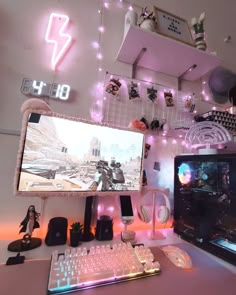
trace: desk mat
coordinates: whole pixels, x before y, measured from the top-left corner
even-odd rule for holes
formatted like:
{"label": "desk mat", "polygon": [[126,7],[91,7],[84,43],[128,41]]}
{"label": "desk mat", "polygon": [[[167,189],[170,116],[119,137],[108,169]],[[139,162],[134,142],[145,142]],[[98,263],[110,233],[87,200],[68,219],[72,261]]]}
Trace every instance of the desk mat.
{"label": "desk mat", "polygon": [[[190,244],[184,242],[177,245],[186,251],[190,254],[192,261],[194,267],[190,270],[186,270],[181,268],[177,268],[163,253],[158,247],[151,248],[155,258],[160,262],[161,268],[161,274],[157,276],[149,277],[143,279],[95,288],[72,293],[70,294],[91,295],[118,295],[122,294],[135,295],[168,295],[181,294],[185,295],[189,294],[194,295],[236,295],[236,275],[223,266],[218,260]],[[46,295],[50,263],[50,260],[37,260],[27,261],[23,264],[10,266],[0,265],[0,295]]]}

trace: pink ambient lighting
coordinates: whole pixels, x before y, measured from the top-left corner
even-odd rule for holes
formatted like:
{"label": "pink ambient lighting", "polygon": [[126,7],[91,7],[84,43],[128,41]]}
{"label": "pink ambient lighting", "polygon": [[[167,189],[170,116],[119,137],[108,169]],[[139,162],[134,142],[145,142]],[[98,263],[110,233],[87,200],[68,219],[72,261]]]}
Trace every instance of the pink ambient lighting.
{"label": "pink ambient lighting", "polygon": [[49,18],[48,26],[46,32],[45,38],[46,42],[51,43],[54,45],[51,62],[52,68],[55,70],[58,64],[61,60],[70,46],[70,45],[72,41],[72,37],[68,34],[64,33],[64,31],[66,28],[69,22],[69,18],[68,16],[55,13],[52,13]]}
{"label": "pink ambient lighting", "polygon": [[99,52],[100,53],[97,53],[96,57],[98,58],[96,59],[102,60],[103,59],[103,55]]}
{"label": "pink ambient lighting", "polygon": [[98,29],[102,34],[105,30],[106,29],[102,26],[101,25]]}
{"label": "pink ambient lighting", "polygon": [[115,212],[114,211],[114,207],[112,206],[108,207],[107,210],[111,213]]}
{"label": "pink ambient lighting", "polygon": [[167,140],[165,139],[163,139],[162,142],[163,144],[167,144]]}
{"label": "pink ambient lighting", "polygon": [[95,49],[98,49],[100,46],[98,42],[97,41],[93,41],[92,43],[92,47]]}

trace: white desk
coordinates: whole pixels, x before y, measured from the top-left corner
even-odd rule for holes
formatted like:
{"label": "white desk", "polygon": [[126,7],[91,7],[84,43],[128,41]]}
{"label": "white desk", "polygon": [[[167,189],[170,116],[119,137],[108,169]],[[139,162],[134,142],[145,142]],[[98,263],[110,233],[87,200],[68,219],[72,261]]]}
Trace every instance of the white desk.
{"label": "white desk", "polygon": [[[160,232],[164,235],[165,239],[159,240],[152,240],[148,238],[150,232],[144,231],[146,232],[140,231],[136,233],[136,243],[142,243],[149,247],[154,247],[164,245],[173,244],[188,243],[179,238],[176,234],[173,233],[173,229],[167,228],[169,229],[161,229]],[[25,257],[26,261],[30,260],[49,259],[51,258],[51,254],[55,249],[62,252],[69,247],[69,240],[66,245],[56,246],[49,246],[51,247],[45,245],[44,241],[42,241],[42,245],[38,248],[29,251],[21,252]],[[13,241],[5,240],[0,240],[0,265],[6,263],[8,257],[17,255],[15,253],[7,250],[8,244]],[[90,248],[91,246],[105,244],[112,244],[121,242],[120,234],[114,234],[114,237],[112,241],[100,241],[94,240],[90,242],[84,242],[79,246]],[[216,257],[211,254],[204,251],[192,245],[190,245],[207,256],[210,257],[227,269],[236,274],[236,267]]]}
{"label": "white desk", "polygon": [[[156,276],[123,283],[105,286],[71,293],[77,295],[81,294],[88,295],[118,295],[122,294],[137,295],[141,295],[145,294],[152,295],[162,294],[169,295],[187,294],[196,295],[202,294],[213,295],[220,295],[224,294],[231,295],[235,295],[236,279],[236,268],[220,259],[182,240],[175,235],[171,229],[160,230],[166,238],[162,240],[155,241],[147,239],[147,232],[137,232],[137,243],[142,243],[151,247],[156,260],[158,260],[161,266],[161,274]],[[69,245],[50,247],[47,246],[43,243],[39,248],[21,253],[26,257],[25,263],[16,265],[8,266],[4,265],[8,257],[16,255],[16,253],[6,251],[10,241],[0,241],[0,256],[1,260],[0,271],[0,294],[3,295],[33,295],[46,295],[50,265],[50,258],[52,251],[56,249],[63,252]],[[192,260],[193,269],[187,270],[177,267],[165,256],[158,246],[165,244],[176,244],[181,248],[188,252]],[[83,243],[81,246],[89,248],[93,245],[104,244],[105,242],[95,241]],[[114,240],[105,243],[111,244],[120,242],[120,235],[115,235]]]}

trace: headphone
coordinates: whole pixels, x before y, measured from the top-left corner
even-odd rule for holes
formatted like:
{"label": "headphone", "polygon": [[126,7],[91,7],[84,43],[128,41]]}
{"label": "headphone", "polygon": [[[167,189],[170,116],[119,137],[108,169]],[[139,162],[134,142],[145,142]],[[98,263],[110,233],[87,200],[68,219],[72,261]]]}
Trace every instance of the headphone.
{"label": "headphone", "polygon": [[[169,190],[153,190],[154,191],[152,192],[161,194],[164,198],[165,202],[165,205],[160,205],[156,211],[156,217],[158,222],[162,224],[167,222],[170,216],[171,210],[170,202],[168,197],[167,195],[167,191]],[[137,209],[138,215],[141,221],[142,221],[145,223],[149,223],[151,220],[151,214],[149,209],[148,206],[143,204],[143,203],[146,198],[145,196],[150,194],[149,193],[152,191],[151,189],[147,194],[144,195],[140,201],[140,202]]]}

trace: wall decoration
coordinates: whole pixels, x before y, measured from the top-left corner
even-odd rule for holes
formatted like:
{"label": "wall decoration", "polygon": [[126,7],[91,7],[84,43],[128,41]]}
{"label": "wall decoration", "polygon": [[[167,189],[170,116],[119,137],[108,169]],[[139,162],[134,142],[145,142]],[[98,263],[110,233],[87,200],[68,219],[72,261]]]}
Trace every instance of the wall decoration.
{"label": "wall decoration", "polygon": [[140,22],[139,26],[144,29],[149,31],[156,32],[157,28],[157,26],[155,16],[153,11],[149,11],[146,6],[144,9],[142,7],[142,12],[140,16]]}
{"label": "wall decoration", "polygon": [[160,162],[155,161],[154,164],[153,169],[156,171],[160,171]]}
{"label": "wall decoration", "polygon": [[195,106],[193,98],[190,96],[188,98],[188,95],[185,99],[184,97],[184,110],[190,112],[190,113],[194,112]]}
{"label": "wall decoration", "polygon": [[208,150],[212,146],[221,144],[225,144],[233,140],[228,130],[218,123],[209,121],[205,121],[203,122],[199,122],[192,125],[186,134],[185,138],[185,142],[191,144],[192,148],[206,147]]}
{"label": "wall decoration", "polygon": [[200,16],[198,20],[194,17],[191,20],[191,24],[194,30],[195,36],[195,44],[196,48],[201,50],[205,51],[207,47],[205,40],[204,27],[205,14],[203,11]]}
{"label": "wall decoration", "polygon": [[160,125],[159,120],[157,118],[153,118],[152,122],[150,124],[150,129],[153,130],[158,130]]}
{"label": "wall decoration", "polygon": [[136,119],[134,119],[129,123],[128,127],[131,128],[137,129],[141,131],[145,131],[146,130],[146,126],[143,122]]}
{"label": "wall decoration", "polygon": [[146,127],[146,129],[149,129],[149,124],[146,118],[144,116],[139,120],[144,123]]}
{"label": "wall decoration", "polygon": [[[208,83],[209,89],[212,96],[212,99],[218,104],[226,104],[228,101],[231,95],[230,94],[231,89],[236,85],[236,73],[223,67],[217,67],[211,72],[209,76]],[[206,86],[204,90],[207,90]]]}
{"label": "wall decoration", "polygon": [[52,13],[49,18],[48,26],[46,32],[45,38],[46,42],[50,43],[54,45],[51,61],[51,65],[53,69],[54,71],[66,52],[69,48],[71,44],[72,40],[72,37],[67,33],[65,33],[67,27],[69,22],[69,18],[68,16],[55,13]]}
{"label": "wall decoration", "polygon": [[26,78],[24,78],[22,82],[21,89],[21,93],[28,96],[41,97],[46,97],[58,99],[63,100],[68,100],[70,93],[70,86],[66,84],[53,83],[51,84],[47,82],[45,82],[41,80],[34,80]]}
{"label": "wall decoration", "polygon": [[140,98],[140,96],[138,88],[138,84],[133,82],[132,80],[130,84],[128,84],[129,99],[132,100],[139,98]]}
{"label": "wall decoration", "polygon": [[147,88],[147,93],[148,99],[149,99],[153,102],[156,100],[157,96],[157,89],[154,89],[153,86],[151,88]]}
{"label": "wall decoration", "polygon": [[147,159],[150,148],[151,150],[151,145],[147,143],[145,143],[145,149],[144,154],[144,158]]}
{"label": "wall decoration", "polygon": [[191,32],[188,25],[187,21],[175,15],[154,6],[154,14],[156,19],[157,25],[157,31],[158,33],[177,40],[188,44],[194,46]]}
{"label": "wall decoration", "polygon": [[[169,131],[178,129],[176,136],[177,138],[179,134],[185,133],[189,128],[193,120],[193,113],[184,109],[184,98],[190,97],[195,100],[191,101],[195,104],[200,97],[193,97],[193,94],[180,91],[149,81],[135,79],[135,81],[131,78],[118,75],[112,73],[106,72],[105,78],[103,83],[101,83],[103,92],[99,93],[99,98],[102,98],[103,112],[104,116],[102,121],[108,123],[112,122],[118,126],[128,126],[131,128],[137,128],[156,135],[160,134],[164,136],[169,136]],[[107,96],[106,87],[110,82],[111,79],[119,80],[122,84],[119,90],[119,98],[113,99],[113,95]],[[155,97],[153,101],[148,97],[147,89],[151,89],[150,94],[153,94],[152,100]],[[134,98],[130,98],[131,90],[133,90],[132,94]],[[197,114],[197,112],[194,107],[194,114]],[[168,105],[165,103],[167,98]],[[166,93],[166,100],[164,94],[164,93]]]}
{"label": "wall decoration", "polygon": [[164,96],[167,108],[168,107],[173,107],[174,105],[173,96],[171,92],[164,92]]}
{"label": "wall decoration", "polygon": [[122,84],[121,83],[119,80],[120,79],[117,79],[111,78],[108,83],[108,84],[105,89],[106,92],[114,96],[118,96],[119,92],[119,90]]}

